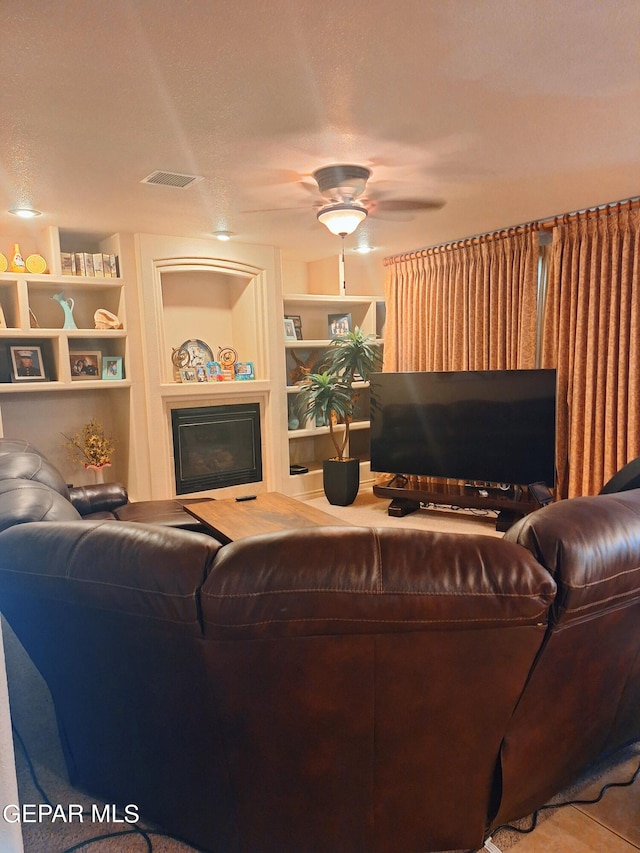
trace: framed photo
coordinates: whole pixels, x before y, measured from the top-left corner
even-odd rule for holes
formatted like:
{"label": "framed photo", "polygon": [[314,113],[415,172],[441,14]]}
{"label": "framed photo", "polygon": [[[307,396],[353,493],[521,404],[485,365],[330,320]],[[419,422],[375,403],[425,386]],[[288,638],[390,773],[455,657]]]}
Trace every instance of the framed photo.
{"label": "framed photo", "polygon": [[352,318],[350,313],[346,314],[332,314],[328,315],[328,326],[329,338],[333,339],[341,337],[351,331],[351,326]]}
{"label": "framed photo", "polygon": [[235,380],[251,380],[255,379],[254,366],[252,362],[236,362],[234,366]]}
{"label": "framed photo", "polygon": [[181,381],[182,383],[196,382],[197,380],[196,370],[195,367],[189,367],[187,368],[183,368],[179,370]]}
{"label": "framed photo", "polygon": [[45,372],[41,349],[39,346],[22,345],[24,346],[9,346],[11,362],[11,379],[14,382],[31,381],[42,381],[48,379]]}
{"label": "framed photo", "polygon": [[101,367],[102,356],[100,351],[80,350],[76,351],[70,350],[69,355],[72,380],[93,380],[101,378],[102,374]]}
{"label": "framed photo", "polygon": [[303,340],[302,330],[301,319],[300,315],[285,315],[285,320],[292,320],[294,325],[297,340]]}
{"label": "framed photo", "polygon": [[208,361],[206,364],[206,369],[207,381],[222,381],[223,378],[222,373],[222,368],[221,364],[217,361]]}
{"label": "framed photo", "polygon": [[295,326],[293,320],[290,318],[284,317],[284,327],[285,341],[295,341],[299,338],[297,338]]}
{"label": "framed photo", "polygon": [[196,365],[195,369],[196,375],[196,380],[199,382],[207,382],[207,376],[206,369],[204,365]]}
{"label": "framed photo", "polygon": [[122,357],[114,356],[104,356],[102,363],[102,378],[106,380],[117,380],[123,378],[123,361]]}

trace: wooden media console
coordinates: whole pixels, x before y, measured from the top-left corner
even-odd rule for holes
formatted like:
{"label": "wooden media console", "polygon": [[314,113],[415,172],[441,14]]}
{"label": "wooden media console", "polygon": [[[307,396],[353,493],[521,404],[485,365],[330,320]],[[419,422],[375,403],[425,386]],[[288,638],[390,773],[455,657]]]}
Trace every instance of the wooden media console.
{"label": "wooden media console", "polygon": [[517,486],[503,489],[496,486],[469,484],[462,481],[439,478],[419,477],[407,478],[397,474],[385,485],[374,485],[373,490],[375,495],[392,499],[388,509],[388,515],[400,517],[419,510],[423,504],[441,504],[469,509],[497,510],[496,530],[505,531],[523,516],[540,508],[541,502],[534,497],[528,486]]}

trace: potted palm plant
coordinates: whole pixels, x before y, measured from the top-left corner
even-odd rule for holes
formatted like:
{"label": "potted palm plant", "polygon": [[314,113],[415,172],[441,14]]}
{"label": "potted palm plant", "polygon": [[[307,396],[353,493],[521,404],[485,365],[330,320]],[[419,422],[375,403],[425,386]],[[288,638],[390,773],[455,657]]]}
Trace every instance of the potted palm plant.
{"label": "potted palm plant", "polygon": [[381,350],[374,335],[366,335],[357,325],[354,330],[333,340],[329,348],[318,364],[318,372],[308,375],[301,385],[297,397],[297,408],[301,424],[309,420],[328,425],[330,437],[336,451],[336,456],[323,461],[323,487],[328,501],[334,505],[346,506],[354,501],[359,489],[359,468],[360,460],[349,456],[349,431],[361,388],[357,383],[367,381],[371,373],[379,368],[381,361]]}

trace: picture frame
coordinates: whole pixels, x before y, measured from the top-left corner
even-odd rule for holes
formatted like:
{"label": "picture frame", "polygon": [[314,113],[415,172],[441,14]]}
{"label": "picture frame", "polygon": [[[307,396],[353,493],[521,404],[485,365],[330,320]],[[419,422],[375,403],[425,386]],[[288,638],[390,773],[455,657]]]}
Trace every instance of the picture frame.
{"label": "picture frame", "polygon": [[294,325],[297,340],[303,340],[301,317],[300,315],[285,315],[285,320],[292,320]]}
{"label": "picture frame", "polygon": [[234,366],[234,374],[236,380],[251,380],[255,379],[254,363],[250,362],[236,362]]}
{"label": "picture frame", "polygon": [[290,342],[298,340],[297,336],[294,322],[291,318],[285,317],[284,320],[284,331],[285,341]]}
{"label": "picture frame", "polygon": [[328,333],[330,339],[335,339],[343,336],[352,330],[352,317],[351,313],[343,313],[341,314],[328,314]]}
{"label": "picture frame", "polygon": [[123,379],[123,358],[118,356],[104,356],[102,363],[102,379],[107,380],[119,380]]}
{"label": "picture frame", "polygon": [[217,361],[210,361],[206,363],[206,369],[207,381],[222,381],[222,369],[221,364]]}
{"label": "picture frame", "polygon": [[196,382],[197,380],[196,371],[194,367],[187,367],[179,370],[181,382],[186,383]]}
{"label": "picture frame", "polygon": [[101,351],[89,350],[69,350],[69,356],[71,375],[72,380],[94,380],[102,378],[102,355]]}
{"label": "picture frame", "polygon": [[48,380],[44,366],[41,347],[29,344],[24,345],[12,345],[8,346],[11,365],[11,382],[45,381]]}

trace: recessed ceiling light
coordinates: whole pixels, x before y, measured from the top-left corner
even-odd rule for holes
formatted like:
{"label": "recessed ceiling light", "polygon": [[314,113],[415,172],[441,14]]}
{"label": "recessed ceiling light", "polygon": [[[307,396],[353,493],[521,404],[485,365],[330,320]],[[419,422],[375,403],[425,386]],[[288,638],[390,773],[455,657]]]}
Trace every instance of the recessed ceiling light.
{"label": "recessed ceiling light", "polygon": [[23,207],[16,207],[7,211],[11,214],[25,219],[32,218],[42,215],[40,211],[34,209]]}
{"label": "recessed ceiling light", "polygon": [[359,246],[355,247],[353,251],[358,252],[356,253],[366,254],[374,251],[374,247],[373,246],[365,245],[361,245],[363,246]]}
{"label": "recessed ceiling light", "polygon": [[213,234],[218,240],[223,241],[229,241],[232,236],[232,232],[226,231],[217,231]]}

